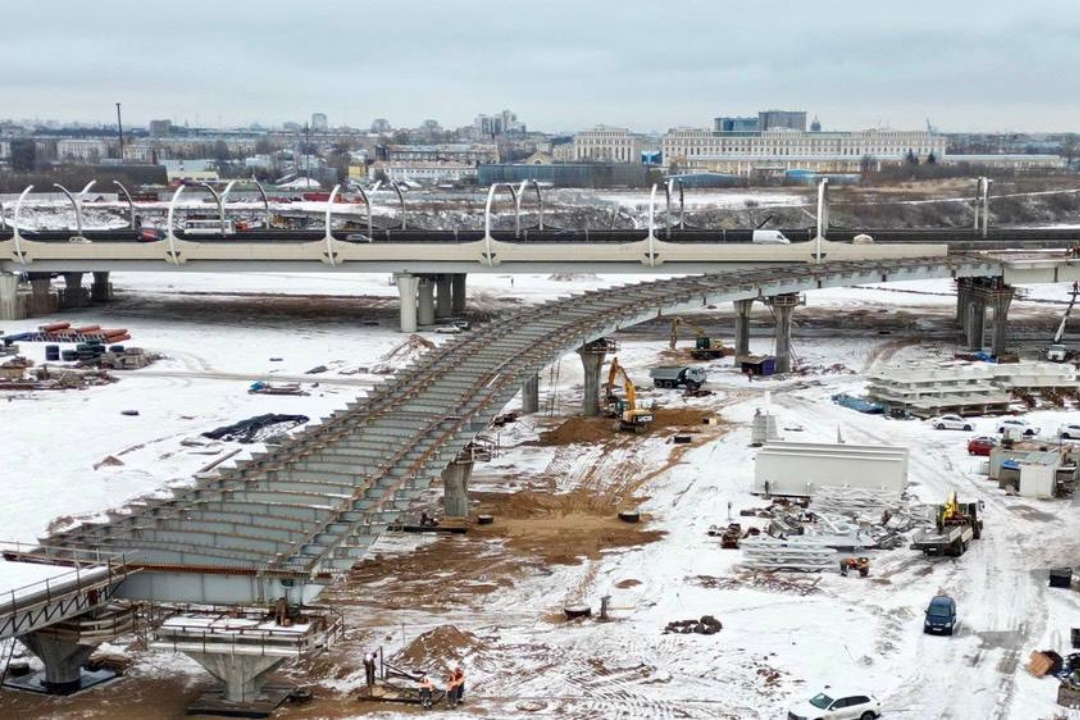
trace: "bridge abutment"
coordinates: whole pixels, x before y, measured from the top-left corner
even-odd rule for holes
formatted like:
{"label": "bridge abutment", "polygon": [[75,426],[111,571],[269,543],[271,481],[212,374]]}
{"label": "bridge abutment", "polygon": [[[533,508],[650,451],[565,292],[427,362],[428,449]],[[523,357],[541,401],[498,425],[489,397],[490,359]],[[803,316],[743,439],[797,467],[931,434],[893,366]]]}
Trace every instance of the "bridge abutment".
{"label": "bridge abutment", "polygon": [[417,322],[419,326],[429,326],[435,323],[435,311],[434,298],[435,284],[431,276],[420,276],[419,281],[419,303],[417,313]]}
{"label": "bridge abutment", "polygon": [[522,387],[522,414],[536,414],[539,410],[539,375],[533,375]]}
{"label": "bridge abutment", "polygon": [[444,320],[450,318],[453,312],[452,293],[452,279],[450,275],[443,274],[436,276],[436,295],[435,318]]}
{"label": "bridge abutment", "polygon": [[17,320],[25,317],[24,309],[18,293],[18,276],[13,273],[0,273],[0,320]]}
{"label": "bridge abutment", "polygon": [[452,315],[461,317],[465,312],[466,308],[467,275],[464,273],[457,273],[452,275],[451,285],[452,305]]}
{"label": "bridge abutment", "polygon": [[82,286],[83,272],[63,272],[64,282],[64,286],[60,298],[60,306],[65,309],[80,308],[87,306],[89,303],[89,295]]}
{"label": "bridge abutment", "polygon": [[93,272],[93,282],[91,288],[91,300],[94,302],[107,302],[113,299],[112,287],[110,280],[110,273],[106,271],[104,272]]}
{"label": "bridge abutment", "polygon": [[30,273],[29,280],[31,288],[30,306],[26,317],[32,317],[50,314],[56,312],[59,308],[59,297],[52,291],[51,282],[51,276],[47,273]]}
{"label": "bridge abutment", "polygon": [[609,345],[605,339],[585,344],[578,352],[582,362],[584,374],[583,414],[588,417],[595,417],[600,415],[600,381],[601,371]]}
{"label": "bridge abutment", "polygon": [[741,359],[749,355],[750,319],[753,303],[753,299],[734,301],[735,315],[735,352],[734,361],[737,366]]}
{"label": "bridge abutment", "polygon": [[399,273],[394,276],[398,288],[400,301],[400,330],[404,333],[415,333],[418,328],[417,319],[417,294],[420,278],[414,275],[406,273]]}
{"label": "bridge abutment", "polygon": [[448,518],[467,518],[469,509],[468,496],[468,484],[472,473],[474,462],[471,456],[462,455],[448,465],[442,474],[444,486],[444,516]]}

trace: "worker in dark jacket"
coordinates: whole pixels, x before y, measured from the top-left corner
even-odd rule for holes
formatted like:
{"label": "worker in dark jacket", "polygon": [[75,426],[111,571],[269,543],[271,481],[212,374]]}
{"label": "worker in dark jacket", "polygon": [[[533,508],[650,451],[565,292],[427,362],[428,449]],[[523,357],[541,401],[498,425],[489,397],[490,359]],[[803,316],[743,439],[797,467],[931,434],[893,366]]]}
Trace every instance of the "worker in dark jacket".
{"label": "worker in dark jacket", "polygon": [[421,677],[419,693],[421,705],[424,709],[431,709],[432,705],[432,698],[434,686],[430,678],[426,675]]}
{"label": "worker in dark jacket", "polygon": [[455,704],[459,705],[463,703],[463,699],[465,686],[465,675],[461,667],[459,665],[454,671],[452,677],[455,689]]}

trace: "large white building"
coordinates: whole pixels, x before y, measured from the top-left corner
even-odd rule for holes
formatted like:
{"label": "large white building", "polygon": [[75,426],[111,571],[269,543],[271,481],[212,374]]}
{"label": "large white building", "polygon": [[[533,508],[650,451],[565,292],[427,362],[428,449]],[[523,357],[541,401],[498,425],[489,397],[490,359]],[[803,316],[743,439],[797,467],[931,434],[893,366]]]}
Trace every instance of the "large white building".
{"label": "large white building", "polygon": [[475,164],[458,162],[413,160],[407,161],[377,161],[368,168],[369,179],[374,180],[384,177],[388,181],[400,180],[428,185],[449,182],[455,182],[477,177],[477,168]]}
{"label": "large white building", "polygon": [[96,162],[109,157],[109,143],[103,140],[93,139],[62,139],[57,142],[57,156],[60,161],[89,162]]}
{"label": "large white building", "polygon": [[788,129],[778,129],[761,132],[721,132],[692,128],[678,128],[668,132],[661,141],[665,166],[677,165],[681,170],[690,169],[741,175],[802,169],[818,172],[859,172],[867,161],[875,168],[883,164],[904,162],[911,153],[923,163],[933,154],[939,161],[946,153],[945,137],[924,131],[870,130],[851,132],[806,132]]}
{"label": "large white building", "polygon": [[642,143],[639,137],[624,128],[607,127],[602,125],[575,135],[573,143],[573,160],[578,161],[593,161],[640,164],[641,160]]}

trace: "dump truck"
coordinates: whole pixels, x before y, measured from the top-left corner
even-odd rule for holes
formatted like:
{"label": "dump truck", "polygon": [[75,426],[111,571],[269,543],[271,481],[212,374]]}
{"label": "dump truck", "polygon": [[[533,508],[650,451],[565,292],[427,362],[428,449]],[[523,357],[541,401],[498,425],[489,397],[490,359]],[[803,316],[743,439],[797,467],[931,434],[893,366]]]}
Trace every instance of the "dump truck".
{"label": "dump truck", "polygon": [[704,368],[693,366],[661,366],[651,370],[650,375],[656,387],[663,388],[685,387],[692,390],[696,390],[706,382],[707,374]]}
{"label": "dump truck", "polygon": [[915,537],[910,547],[915,550],[919,550],[929,557],[936,555],[958,557],[966,552],[971,541],[980,539],[984,523],[979,517],[979,503],[958,503],[956,491],[952,491],[943,505],[937,506],[935,514],[936,530],[922,533]]}

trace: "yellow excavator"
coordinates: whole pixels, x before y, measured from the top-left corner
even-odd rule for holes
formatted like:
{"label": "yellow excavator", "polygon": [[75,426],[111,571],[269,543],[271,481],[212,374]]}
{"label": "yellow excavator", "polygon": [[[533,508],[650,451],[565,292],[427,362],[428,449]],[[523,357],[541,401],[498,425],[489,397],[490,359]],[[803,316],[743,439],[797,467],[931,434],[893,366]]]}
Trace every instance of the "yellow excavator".
{"label": "yellow excavator", "polygon": [[[653,420],[652,412],[637,407],[636,389],[624,368],[619,363],[617,357],[613,357],[609,370],[607,383],[605,387],[605,398],[609,416],[619,418],[619,431],[639,433],[647,430]],[[619,398],[615,393],[616,382],[621,374],[623,381],[625,398]]]}
{"label": "yellow excavator", "polygon": [[679,327],[685,325],[695,332],[695,346],[690,352],[692,359],[705,360],[721,358],[734,352],[728,348],[718,339],[708,336],[702,328],[679,317],[671,319],[669,348],[673,350],[677,347],[679,336]]}

